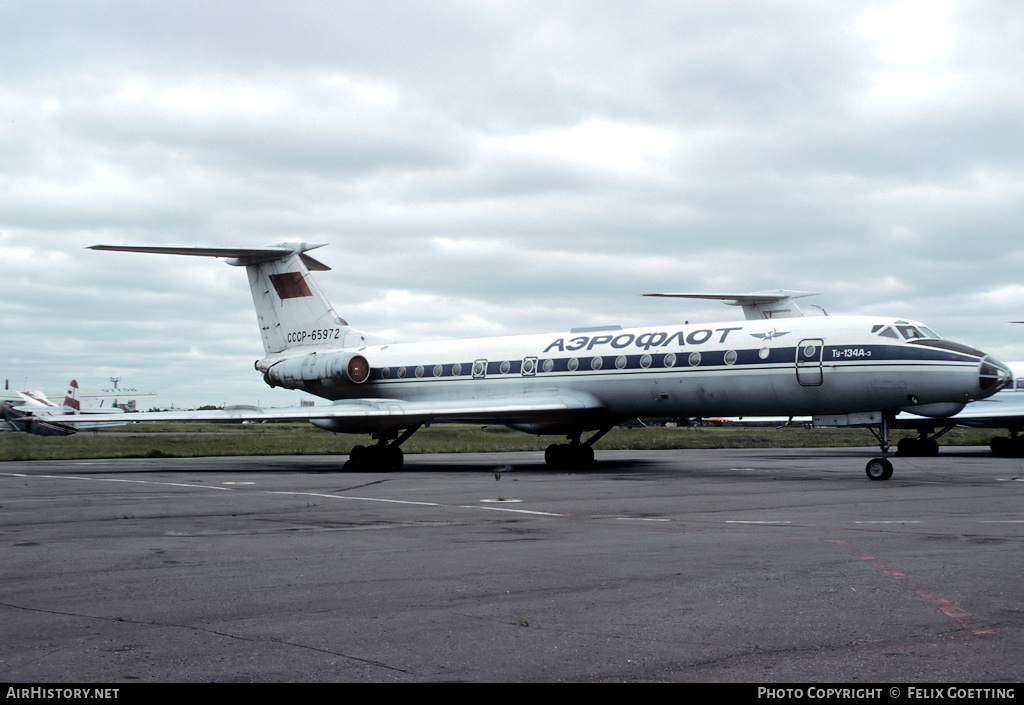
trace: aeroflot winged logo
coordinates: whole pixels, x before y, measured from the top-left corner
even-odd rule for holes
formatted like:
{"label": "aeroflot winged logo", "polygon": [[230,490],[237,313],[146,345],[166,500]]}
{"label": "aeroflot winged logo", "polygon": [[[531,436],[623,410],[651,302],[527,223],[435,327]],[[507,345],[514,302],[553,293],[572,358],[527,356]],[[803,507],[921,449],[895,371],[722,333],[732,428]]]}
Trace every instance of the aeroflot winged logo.
{"label": "aeroflot winged logo", "polygon": [[769,342],[775,339],[789,334],[789,332],[778,332],[775,328],[765,333],[751,333],[750,336],[764,340],[765,342]]}

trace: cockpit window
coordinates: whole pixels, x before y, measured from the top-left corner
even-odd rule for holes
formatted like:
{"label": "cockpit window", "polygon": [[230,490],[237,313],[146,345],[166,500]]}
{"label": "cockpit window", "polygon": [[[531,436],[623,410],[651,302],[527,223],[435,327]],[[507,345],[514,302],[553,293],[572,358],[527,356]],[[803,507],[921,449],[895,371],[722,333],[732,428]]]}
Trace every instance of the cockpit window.
{"label": "cockpit window", "polygon": [[927,339],[933,339],[938,337],[934,333],[925,327],[907,324],[905,325],[897,325],[897,328],[904,338],[908,340]]}
{"label": "cockpit window", "polygon": [[882,337],[898,339],[901,337],[909,341],[921,340],[925,339],[932,340],[936,340],[940,338],[930,329],[925,326],[917,324],[913,324],[907,321],[900,320],[891,325],[877,324],[872,327],[872,333],[876,334]]}

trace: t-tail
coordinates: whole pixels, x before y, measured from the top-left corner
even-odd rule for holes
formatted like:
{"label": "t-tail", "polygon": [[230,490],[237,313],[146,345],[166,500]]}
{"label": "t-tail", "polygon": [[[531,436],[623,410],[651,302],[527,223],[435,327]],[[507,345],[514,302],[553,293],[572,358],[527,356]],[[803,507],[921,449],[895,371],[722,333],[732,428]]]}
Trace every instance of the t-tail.
{"label": "t-tail", "polygon": [[76,380],[71,380],[63,403],[63,407],[73,410],[73,413],[80,413],[81,409],[80,401],[77,398],[77,394],[79,386]]}
{"label": "t-tail", "polygon": [[89,248],[97,250],[135,252],[224,258],[229,265],[246,267],[266,356],[275,357],[297,348],[312,350],[356,347],[394,342],[382,337],[353,329],[336,312],[311,275],[310,271],[329,271],[329,267],[309,255],[308,251],[325,245],[304,243],[281,243],[263,248],[205,248],[149,247],[98,245]]}

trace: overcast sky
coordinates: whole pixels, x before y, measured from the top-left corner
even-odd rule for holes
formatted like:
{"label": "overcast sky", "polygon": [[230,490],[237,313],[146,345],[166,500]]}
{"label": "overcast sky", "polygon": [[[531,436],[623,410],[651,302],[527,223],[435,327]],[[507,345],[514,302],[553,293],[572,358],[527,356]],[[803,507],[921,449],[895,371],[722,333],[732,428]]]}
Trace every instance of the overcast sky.
{"label": "overcast sky", "polygon": [[893,315],[924,321],[942,335],[979,346],[1005,360],[1024,360],[1024,298],[1024,4],[1016,0],[801,1],[471,0],[269,1],[10,0],[0,3],[0,214],[2,375],[15,388],[62,388],[72,376],[85,387],[120,384],[155,389],[159,404],[298,403],[299,392],[269,391],[251,365],[263,353],[244,271],[214,260],[88,251],[91,244],[258,246],[292,239],[331,243],[316,255],[334,269],[316,276],[340,314],[356,327],[404,341],[561,330],[573,326],[734,320],[743,314],[719,303],[640,298],[647,291],[750,291],[785,288],[822,292],[801,304],[809,312]]}

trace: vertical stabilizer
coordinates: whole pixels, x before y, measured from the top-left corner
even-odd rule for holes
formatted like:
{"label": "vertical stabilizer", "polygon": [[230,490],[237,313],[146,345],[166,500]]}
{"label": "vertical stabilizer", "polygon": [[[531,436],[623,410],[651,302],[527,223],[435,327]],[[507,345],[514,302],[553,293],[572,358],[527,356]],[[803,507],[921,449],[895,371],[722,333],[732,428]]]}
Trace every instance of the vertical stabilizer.
{"label": "vertical stabilizer", "polygon": [[304,253],[309,249],[322,246],[303,243],[284,243],[275,247],[290,249],[289,255],[257,261],[239,259],[228,263],[246,266],[248,277],[266,354],[271,355],[297,347],[322,348],[349,347],[385,341],[353,329],[336,312],[310,273],[310,269],[325,271],[330,268]]}
{"label": "vertical stabilizer", "polygon": [[73,409],[75,413],[80,412],[81,408],[80,402],[77,398],[77,392],[79,388],[78,384],[76,380],[71,380],[62,405],[67,408]]}
{"label": "vertical stabilizer", "polygon": [[303,243],[282,243],[262,248],[195,248],[119,246],[97,245],[89,249],[214,257],[225,258],[228,264],[246,267],[266,356],[274,356],[294,348],[303,348],[313,350],[389,343],[394,341],[353,329],[338,315],[310,274],[310,270],[327,272],[330,268],[305,253],[324,245]]}

